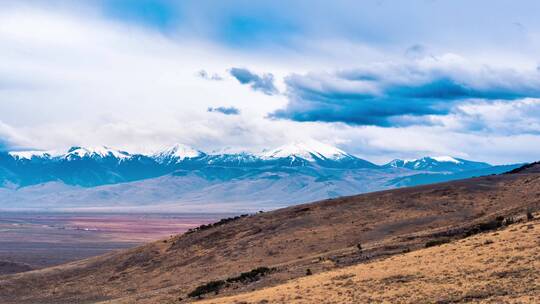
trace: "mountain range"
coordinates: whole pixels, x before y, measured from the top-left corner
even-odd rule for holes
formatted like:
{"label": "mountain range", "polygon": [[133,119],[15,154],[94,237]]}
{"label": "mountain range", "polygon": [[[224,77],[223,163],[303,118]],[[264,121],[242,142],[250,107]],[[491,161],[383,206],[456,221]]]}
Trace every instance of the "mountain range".
{"label": "mountain range", "polygon": [[297,203],[327,198],[406,186],[425,184],[475,176],[494,174],[512,170],[520,165],[493,166],[487,163],[471,161],[448,156],[428,157],[412,160],[395,160],[383,165],[377,165],[329,145],[311,141],[304,143],[295,143],[259,153],[209,154],[185,145],[179,144],[152,154],[135,154],[106,147],[72,147],[67,152],[47,151],[17,151],[0,153],[0,209],[93,209],[123,210],[133,208],[147,210],[159,209],[165,206],[183,211],[201,211],[208,207],[225,211],[238,211],[275,208]]}

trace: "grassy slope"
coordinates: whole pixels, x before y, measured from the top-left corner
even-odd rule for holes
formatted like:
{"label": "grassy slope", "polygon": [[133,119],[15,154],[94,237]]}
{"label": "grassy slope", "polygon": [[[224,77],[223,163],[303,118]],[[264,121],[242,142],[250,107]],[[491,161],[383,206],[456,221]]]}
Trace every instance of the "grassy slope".
{"label": "grassy slope", "polygon": [[540,220],[536,220],[512,225],[500,231],[481,234],[451,243],[421,250],[370,263],[362,264],[300,278],[278,286],[235,296],[199,302],[203,304],[248,303],[439,303],[460,303],[467,302],[490,303],[540,303]]}

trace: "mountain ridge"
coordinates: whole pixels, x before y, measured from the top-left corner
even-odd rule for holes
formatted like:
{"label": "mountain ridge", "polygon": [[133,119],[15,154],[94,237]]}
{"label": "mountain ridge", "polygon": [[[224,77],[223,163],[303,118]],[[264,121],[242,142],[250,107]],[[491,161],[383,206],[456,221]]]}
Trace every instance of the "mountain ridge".
{"label": "mountain ridge", "polygon": [[107,147],[73,147],[65,153],[32,151],[0,153],[0,209],[9,210],[89,210],[95,208],[102,210],[125,210],[156,211],[162,208],[174,209],[179,212],[195,212],[209,208],[218,209],[224,212],[267,210],[310,201],[395,188],[440,182],[470,177],[502,173],[514,169],[520,165],[498,166],[452,158],[421,158],[427,166],[399,166],[397,162],[392,165],[377,165],[347,153],[335,147],[317,143],[301,144],[295,143],[259,154],[246,153],[210,154],[179,144],[151,154],[135,154]]}
{"label": "mountain ridge", "polygon": [[436,172],[458,172],[468,170],[475,170],[487,168],[493,166],[484,162],[471,161],[459,158],[455,158],[451,156],[426,156],[421,158],[408,160],[396,159],[384,165],[385,167],[404,168],[415,170],[422,170]]}
{"label": "mountain ridge", "polygon": [[203,167],[303,167],[307,166],[340,169],[377,169],[400,168],[421,171],[454,173],[463,171],[490,168],[490,164],[449,157],[425,157],[414,160],[395,160],[383,165],[378,165],[348,153],[336,147],[313,141],[305,143],[298,142],[259,153],[234,153],[210,154],[182,144],[177,144],[150,154],[133,153],[104,146],[88,147],[74,146],[64,153],[57,151],[35,151],[37,150],[0,152],[0,185],[8,182],[25,186],[51,181],[59,180],[65,183],[88,187],[125,182],[157,177],[180,170],[199,169]]}

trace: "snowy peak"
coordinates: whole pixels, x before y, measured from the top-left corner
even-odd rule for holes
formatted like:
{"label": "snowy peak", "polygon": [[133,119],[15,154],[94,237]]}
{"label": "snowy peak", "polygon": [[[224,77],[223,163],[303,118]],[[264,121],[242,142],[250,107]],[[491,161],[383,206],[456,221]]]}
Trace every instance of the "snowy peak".
{"label": "snowy peak", "polygon": [[437,157],[432,157],[430,158],[438,162],[449,162],[458,164],[462,163],[462,161],[457,159],[450,156],[435,156]]}
{"label": "snowy peak", "polygon": [[152,156],[157,162],[162,163],[176,163],[188,159],[200,157],[205,155],[204,153],[189,146],[181,144],[176,144],[173,146],[153,154]]}
{"label": "snowy peak", "polygon": [[486,163],[472,161],[456,158],[449,156],[440,156],[432,157],[428,156],[417,159],[403,160],[397,159],[392,161],[385,165],[385,167],[398,168],[404,168],[414,170],[418,170],[440,172],[455,172],[480,169],[490,167],[490,165]]}
{"label": "snowy peak", "polygon": [[115,158],[120,160],[129,158],[132,156],[127,152],[114,149],[104,146],[99,146],[95,147],[73,147],[69,149],[67,153],[63,157],[64,159],[69,160],[73,160],[85,158],[99,159],[102,158]]}
{"label": "snowy peak", "polygon": [[425,164],[432,163],[442,163],[446,162],[450,163],[459,164],[463,162],[463,161],[450,156],[441,156],[433,157],[427,156],[417,159],[404,159],[406,160],[399,159],[395,159],[390,162],[385,166],[398,168],[403,167],[408,167],[412,169],[421,167]]}
{"label": "snowy peak", "polygon": [[33,150],[29,150],[27,151],[14,151],[8,152],[9,155],[18,160],[31,160],[34,158],[45,158],[49,159],[53,157],[59,156],[62,154],[55,151],[45,151]]}
{"label": "snowy peak", "polygon": [[48,151],[35,150],[21,151],[12,151],[7,153],[17,160],[47,159],[53,160],[54,159],[58,159],[73,160],[85,158],[99,159],[104,158],[115,158],[120,160],[129,158],[132,156],[128,152],[112,149],[106,146],[88,147],[83,147],[75,146],[77,147],[72,147],[65,153],[54,150]]}
{"label": "snowy peak", "polygon": [[319,160],[339,160],[347,158],[352,158],[354,157],[338,148],[329,145],[314,141],[308,142],[300,142],[287,145],[265,152],[260,155],[262,159],[293,158],[300,158],[312,162]]}

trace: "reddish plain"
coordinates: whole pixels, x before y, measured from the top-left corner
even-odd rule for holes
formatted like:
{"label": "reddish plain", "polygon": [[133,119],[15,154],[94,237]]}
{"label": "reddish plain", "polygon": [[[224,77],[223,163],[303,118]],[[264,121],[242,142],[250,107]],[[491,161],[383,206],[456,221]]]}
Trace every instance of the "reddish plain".
{"label": "reddish plain", "polygon": [[182,233],[192,228],[230,215],[227,214],[84,214],[64,213],[60,214],[46,213],[0,213],[0,274],[12,273],[47,267],[102,254],[115,250],[134,247],[144,243]]}

